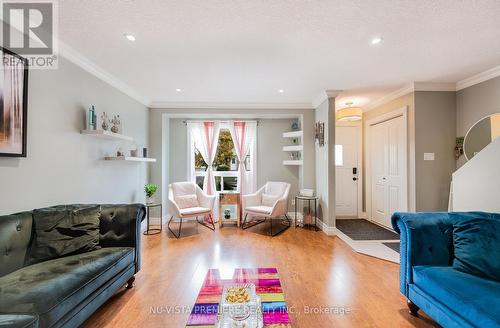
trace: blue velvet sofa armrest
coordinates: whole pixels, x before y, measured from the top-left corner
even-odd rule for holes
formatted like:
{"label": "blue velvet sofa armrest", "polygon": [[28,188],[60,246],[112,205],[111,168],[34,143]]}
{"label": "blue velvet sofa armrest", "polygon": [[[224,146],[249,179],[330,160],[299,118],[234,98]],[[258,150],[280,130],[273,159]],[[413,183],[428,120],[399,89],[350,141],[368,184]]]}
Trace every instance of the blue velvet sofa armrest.
{"label": "blue velvet sofa armrest", "polygon": [[142,204],[128,204],[124,205],[101,205],[100,234],[99,244],[103,247],[131,247],[135,249],[135,272],[137,273],[140,269],[140,265],[141,261],[140,256],[140,249],[141,223],[146,214],[146,207]]}
{"label": "blue velvet sofa armrest", "polygon": [[453,224],[447,212],[433,212],[407,213],[395,212],[392,217],[392,225],[395,231],[400,234],[400,289],[403,294],[408,296],[408,286],[413,282],[412,277],[412,270],[414,266],[421,265],[444,266],[451,266],[453,255],[453,250],[452,246],[453,240]]}
{"label": "blue velvet sofa armrest", "polygon": [[0,313],[0,328],[39,328],[39,320],[37,314],[33,313]]}

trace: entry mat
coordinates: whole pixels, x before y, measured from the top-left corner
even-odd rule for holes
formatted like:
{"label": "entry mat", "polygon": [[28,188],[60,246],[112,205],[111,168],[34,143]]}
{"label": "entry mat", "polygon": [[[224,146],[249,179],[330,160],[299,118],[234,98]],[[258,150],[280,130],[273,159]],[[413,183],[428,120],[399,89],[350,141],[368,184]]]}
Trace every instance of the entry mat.
{"label": "entry mat", "polygon": [[375,224],[364,219],[336,219],[336,228],[349,237],[354,240],[400,240],[399,235],[389,230]]}
{"label": "entry mat", "polygon": [[382,244],[389,248],[397,252],[398,253],[400,253],[400,242],[385,242]]}
{"label": "entry mat", "polygon": [[264,327],[279,327],[288,328],[292,327],[290,321],[284,296],[281,286],[280,279],[276,268],[261,268],[245,269],[242,268],[234,270],[232,279],[224,280],[220,278],[220,273],[218,269],[212,269],[208,270],[203,284],[190,314],[186,327],[209,328],[215,327],[217,320],[219,303],[222,297],[223,289],[225,284],[241,283],[250,283],[255,284],[257,294],[261,299]]}

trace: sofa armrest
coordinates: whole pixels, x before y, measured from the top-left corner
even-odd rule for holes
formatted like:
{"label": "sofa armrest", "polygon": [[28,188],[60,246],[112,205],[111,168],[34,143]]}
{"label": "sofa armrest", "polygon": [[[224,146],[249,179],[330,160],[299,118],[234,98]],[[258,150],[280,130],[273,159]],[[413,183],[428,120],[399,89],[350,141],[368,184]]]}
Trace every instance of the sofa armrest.
{"label": "sofa armrest", "polygon": [[262,199],[262,194],[264,190],[264,187],[262,187],[254,193],[245,195],[242,196],[242,210],[250,206],[257,206],[261,205]]}
{"label": "sofa armrest", "polygon": [[208,208],[213,211],[215,203],[216,196],[214,195],[209,195],[205,193],[205,192],[198,188],[197,189],[197,195],[198,201],[201,207]]}
{"label": "sofa armrest", "polygon": [[0,327],[3,328],[39,328],[39,322],[38,315],[34,313],[0,313]]}
{"label": "sofa armrest", "polygon": [[403,294],[408,296],[408,285],[413,283],[412,274],[413,267],[418,265],[447,266],[451,265],[453,255],[452,252],[452,242],[453,224],[447,212],[423,212],[419,213],[394,213],[391,220],[394,230],[400,234],[400,289]]}
{"label": "sofa armrest", "polygon": [[146,207],[142,204],[129,204],[127,205],[101,205],[100,232],[100,238],[99,243],[101,247],[133,247],[135,250],[135,263],[136,267],[135,272],[140,271],[140,249],[141,223],[146,214]]}
{"label": "sofa armrest", "polygon": [[281,216],[287,214],[288,210],[288,199],[284,197],[282,197],[275,202],[272,213],[270,215],[271,218],[273,218]]}

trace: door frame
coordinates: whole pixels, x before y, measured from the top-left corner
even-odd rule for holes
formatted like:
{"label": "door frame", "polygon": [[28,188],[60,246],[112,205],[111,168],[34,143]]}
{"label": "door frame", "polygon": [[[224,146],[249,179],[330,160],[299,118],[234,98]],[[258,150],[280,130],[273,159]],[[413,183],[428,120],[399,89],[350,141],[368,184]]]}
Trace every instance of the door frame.
{"label": "door frame", "polygon": [[365,163],[366,165],[365,169],[366,179],[365,189],[366,197],[366,215],[369,220],[373,222],[372,211],[372,172],[370,162],[371,164],[371,138],[369,138],[372,126],[399,117],[403,117],[403,133],[405,138],[403,154],[405,154],[403,167],[404,171],[405,179],[403,179],[403,190],[406,190],[406,212],[408,209],[409,198],[408,181],[408,159],[409,155],[408,148],[408,105],[373,118],[366,121],[364,126],[365,130],[365,135],[366,159]]}
{"label": "door frame", "polygon": [[358,158],[357,163],[358,173],[357,196],[357,218],[363,218],[364,215],[363,210],[363,128],[362,121],[358,121],[356,122],[336,122],[336,127],[354,127],[358,128]]}

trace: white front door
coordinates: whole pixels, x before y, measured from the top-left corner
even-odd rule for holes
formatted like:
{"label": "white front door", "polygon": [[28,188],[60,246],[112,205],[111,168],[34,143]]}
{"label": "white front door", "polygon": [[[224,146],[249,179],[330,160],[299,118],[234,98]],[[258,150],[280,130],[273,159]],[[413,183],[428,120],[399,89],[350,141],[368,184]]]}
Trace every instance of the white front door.
{"label": "white front door", "polygon": [[335,194],[336,202],[336,216],[358,216],[358,176],[360,168],[358,166],[359,134],[360,126],[336,126],[335,149],[336,181],[336,190]]}
{"label": "white front door", "polygon": [[391,227],[391,216],[395,211],[407,211],[406,168],[406,133],[404,117],[400,116],[371,126],[369,136],[370,140],[370,162],[368,166],[371,170],[371,205],[371,217],[374,221],[387,227]]}

